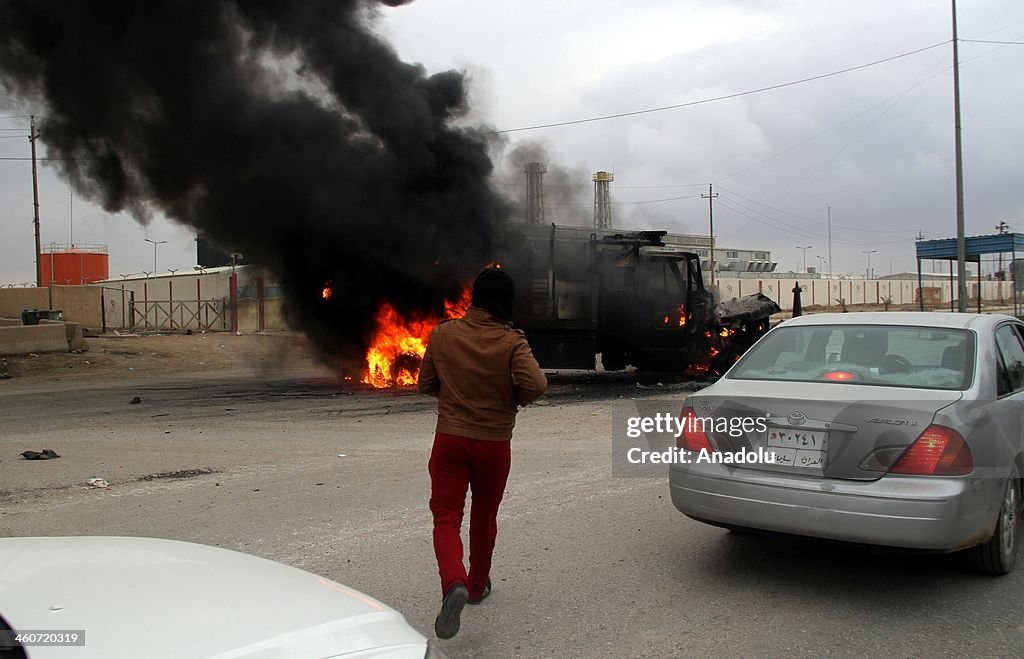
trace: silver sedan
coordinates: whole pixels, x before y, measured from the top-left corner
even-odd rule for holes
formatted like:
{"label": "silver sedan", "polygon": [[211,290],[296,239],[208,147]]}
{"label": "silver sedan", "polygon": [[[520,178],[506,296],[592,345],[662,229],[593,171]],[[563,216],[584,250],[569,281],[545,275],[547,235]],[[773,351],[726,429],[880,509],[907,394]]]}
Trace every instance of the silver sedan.
{"label": "silver sedan", "polygon": [[670,488],[674,506],[693,519],[728,528],[749,528],[842,541],[946,552],[965,550],[973,568],[993,574],[1008,574],[1015,564],[1024,466],[1024,323],[1003,314],[875,313],[810,315],[786,321],[765,335],[718,382],[686,398],[680,417],[683,422],[677,441],[681,458],[670,467]]}

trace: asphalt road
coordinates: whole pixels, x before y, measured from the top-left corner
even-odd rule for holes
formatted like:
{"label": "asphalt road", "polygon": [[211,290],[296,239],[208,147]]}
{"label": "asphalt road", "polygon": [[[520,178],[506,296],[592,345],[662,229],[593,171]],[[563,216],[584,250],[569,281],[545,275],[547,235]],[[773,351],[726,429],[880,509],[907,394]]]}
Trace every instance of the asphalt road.
{"label": "asphalt road", "polygon": [[[500,516],[493,596],[481,607],[467,607],[460,636],[441,645],[451,657],[1010,655],[1024,653],[1024,568],[1004,579],[973,575],[952,557],[891,555],[798,539],[736,535],[686,519],[671,506],[665,478],[614,478],[609,464],[612,402],[650,394],[628,379],[560,381],[543,403],[522,412],[514,443],[513,471]],[[193,541],[249,552],[313,571],[367,592],[401,611],[413,626],[429,637],[440,596],[431,544],[426,465],[434,419],[432,401],[411,392],[342,391],[333,380],[294,376],[267,380],[231,373],[201,378],[141,382],[5,384],[0,390],[0,533],[8,535],[141,535]],[[21,450],[53,448],[64,457],[46,462],[21,460]],[[84,488],[90,476],[108,479],[109,489]]]}

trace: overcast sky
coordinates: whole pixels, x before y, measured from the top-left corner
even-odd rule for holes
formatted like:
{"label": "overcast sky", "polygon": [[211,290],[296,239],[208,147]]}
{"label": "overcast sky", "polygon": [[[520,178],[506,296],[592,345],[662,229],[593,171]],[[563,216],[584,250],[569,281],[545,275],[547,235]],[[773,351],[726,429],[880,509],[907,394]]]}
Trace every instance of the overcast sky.
{"label": "overcast sky", "polygon": [[[783,271],[800,267],[803,245],[809,266],[828,258],[826,211],[831,205],[833,271],[864,273],[868,249],[876,274],[914,270],[913,241],[919,230],[930,238],[956,236],[951,44],[844,74],[771,91],[687,107],[587,123],[505,133],[504,156],[523,145],[544,147],[549,164],[547,221],[570,223],[591,221],[592,171],[614,171],[613,214],[617,226],[706,234],[709,204],[698,196],[715,183],[715,230],[719,247],[767,248]],[[939,44],[951,38],[950,3],[945,0],[744,0],[709,2],[674,0],[574,0],[495,3],[464,0],[419,0],[407,6],[384,10],[376,29],[406,61],[422,63],[430,72],[456,68],[470,73],[475,119],[502,131],[700,101],[817,76]],[[1024,133],[1019,112],[1024,103],[1024,45],[961,43],[961,73],[967,235],[991,233],[1001,220],[1024,232]],[[127,216],[112,216],[84,199],[74,199],[74,241],[110,245],[111,276],[153,270],[153,249],[144,239],[161,240],[158,269],[190,269],[195,263],[194,233],[163,219],[144,226]],[[24,160],[0,160],[0,285],[33,281],[31,165]],[[958,6],[960,38],[999,41],[1024,40],[1024,7],[1019,0],[962,0]],[[70,189],[44,164],[39,175],[43,243],[71,241]],[[24,119],[0,120],[0,158],[29,155]],[[495,182],[514,199],[525,194],[522,176],[499,154],[498,166],[512,171]]]}

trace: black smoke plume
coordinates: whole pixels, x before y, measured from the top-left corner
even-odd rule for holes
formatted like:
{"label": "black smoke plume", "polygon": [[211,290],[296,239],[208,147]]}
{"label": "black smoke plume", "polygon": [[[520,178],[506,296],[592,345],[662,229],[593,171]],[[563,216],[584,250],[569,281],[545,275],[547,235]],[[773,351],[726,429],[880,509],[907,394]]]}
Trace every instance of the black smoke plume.
{"label": "black smoke plume", "polygon": [[[285,289],[287,318],[327,355],[361,355],[372,331],[377,307],[386,299],[403,312],[430,310],[460,292],[497,248],[507,208],[488,185],[492,167],[486,130],[456,126],[468,111],[465,79],[455,70],[429,75],[420,66],[403,63],[371,30],[380,5],[366,0],[255,0],[139,2],[135,0],[72,0],[65,2],[0,0],[0,84],[18,106],[36,108],[45,116],[40,129],[50,157],[78,194],[94,199],[110,212],[126,210],[141,220],[158,211],[272,269]],[[330,280],[335,294],[325,303],[320,290]]]}

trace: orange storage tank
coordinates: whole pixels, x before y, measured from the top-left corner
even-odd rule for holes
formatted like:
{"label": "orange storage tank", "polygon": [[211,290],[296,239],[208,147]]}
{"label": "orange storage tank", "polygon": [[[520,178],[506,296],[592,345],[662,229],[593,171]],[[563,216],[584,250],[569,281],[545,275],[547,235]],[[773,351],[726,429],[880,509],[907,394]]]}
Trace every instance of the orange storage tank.
{"label": "orange storage tank", "polygon": [[43,286],[56,285],[81,285],[109,279],[109,258],[107,246],[95,244],[51,244],[42,246],[40,257]]}

